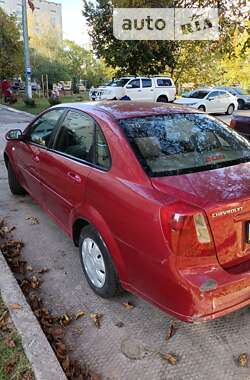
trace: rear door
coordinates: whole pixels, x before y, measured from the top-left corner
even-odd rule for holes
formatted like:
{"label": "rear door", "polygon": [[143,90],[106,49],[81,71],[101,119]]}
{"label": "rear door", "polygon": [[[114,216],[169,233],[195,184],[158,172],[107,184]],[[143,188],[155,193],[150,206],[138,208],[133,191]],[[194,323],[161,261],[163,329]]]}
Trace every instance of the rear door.
{"label": "rear door", "polygon": [[25,185],[31,196],[41,203],[42,199],[40,170],[42,153],[47,151],[52,137],[64,112],[64,109],[57,108],[49,111],[38,117],[26,132],[25,141],[20,141],[16,146],[16,151],[17,163]]}
{"label": "rear door", "polygon": [[154,101],[155,95],[154,87],[153,86],[152,79],[150,78],[141,78],[142,88],[142,96],[141,100],[148,101]]}

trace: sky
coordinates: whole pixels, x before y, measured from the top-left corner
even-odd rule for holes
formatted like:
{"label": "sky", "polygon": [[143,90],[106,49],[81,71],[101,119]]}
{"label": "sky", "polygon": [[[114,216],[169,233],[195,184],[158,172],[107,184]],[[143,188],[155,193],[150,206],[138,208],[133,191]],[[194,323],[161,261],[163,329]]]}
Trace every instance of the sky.
{"label": "sky", "polygon": [[55,2],[62,4],[62,11],[63,31],[64,39],[68,39],[72,40],[78,44],[85,47],[89,47],[90,41],[87,31],[87,29],[84,17],[82,16],[83,2],[82,0],[55,0]]}

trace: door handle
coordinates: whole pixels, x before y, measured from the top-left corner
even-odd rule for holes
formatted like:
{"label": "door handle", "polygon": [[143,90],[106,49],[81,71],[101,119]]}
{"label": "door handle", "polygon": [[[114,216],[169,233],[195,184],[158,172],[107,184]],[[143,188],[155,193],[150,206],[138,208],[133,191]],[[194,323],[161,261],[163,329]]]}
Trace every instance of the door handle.
{"label": "door handle", "polygon": [[138,92],[142,92],[142,90],[138,90]]}
{"label": "door handle", "polygon": [[77,174],[72,172],[68,172],[67,175],[70,179],[74,181],[74,182],[81,183],[82,181],[81,177]]}

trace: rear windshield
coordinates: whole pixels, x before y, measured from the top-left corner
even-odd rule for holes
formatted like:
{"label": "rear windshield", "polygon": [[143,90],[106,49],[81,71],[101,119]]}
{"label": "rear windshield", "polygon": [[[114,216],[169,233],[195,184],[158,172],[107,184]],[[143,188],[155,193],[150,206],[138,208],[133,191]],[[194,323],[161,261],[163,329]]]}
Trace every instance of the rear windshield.
{"label": "rear windshield", "polygon": [[132,148],[141,164],[147,173],[151,176],[162,176],[182,174],[198,171],[204,171],[238,164],[238,163],[250,161],[250,145],[247,140],[242,137],[219,121],[212,117],[201,114],[169,114],[120,120],[120,124],[124,131]]}

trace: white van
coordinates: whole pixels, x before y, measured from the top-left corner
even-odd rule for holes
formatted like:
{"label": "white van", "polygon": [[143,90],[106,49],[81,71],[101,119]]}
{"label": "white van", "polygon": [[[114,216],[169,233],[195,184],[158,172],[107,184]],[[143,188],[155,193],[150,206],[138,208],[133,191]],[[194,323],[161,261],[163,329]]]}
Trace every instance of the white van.
{"label": "white van", "polygon": [[108,86],[100,88],[96,90],[96,100],[116,100],[114,99],[120,100],[124,99],[129,100],[140,101],[163,102],[171,102],[175,100],[176,94],[176,88],[172,79],[168,77],[158,76],[152,77],[123,77],[111,82]]}

